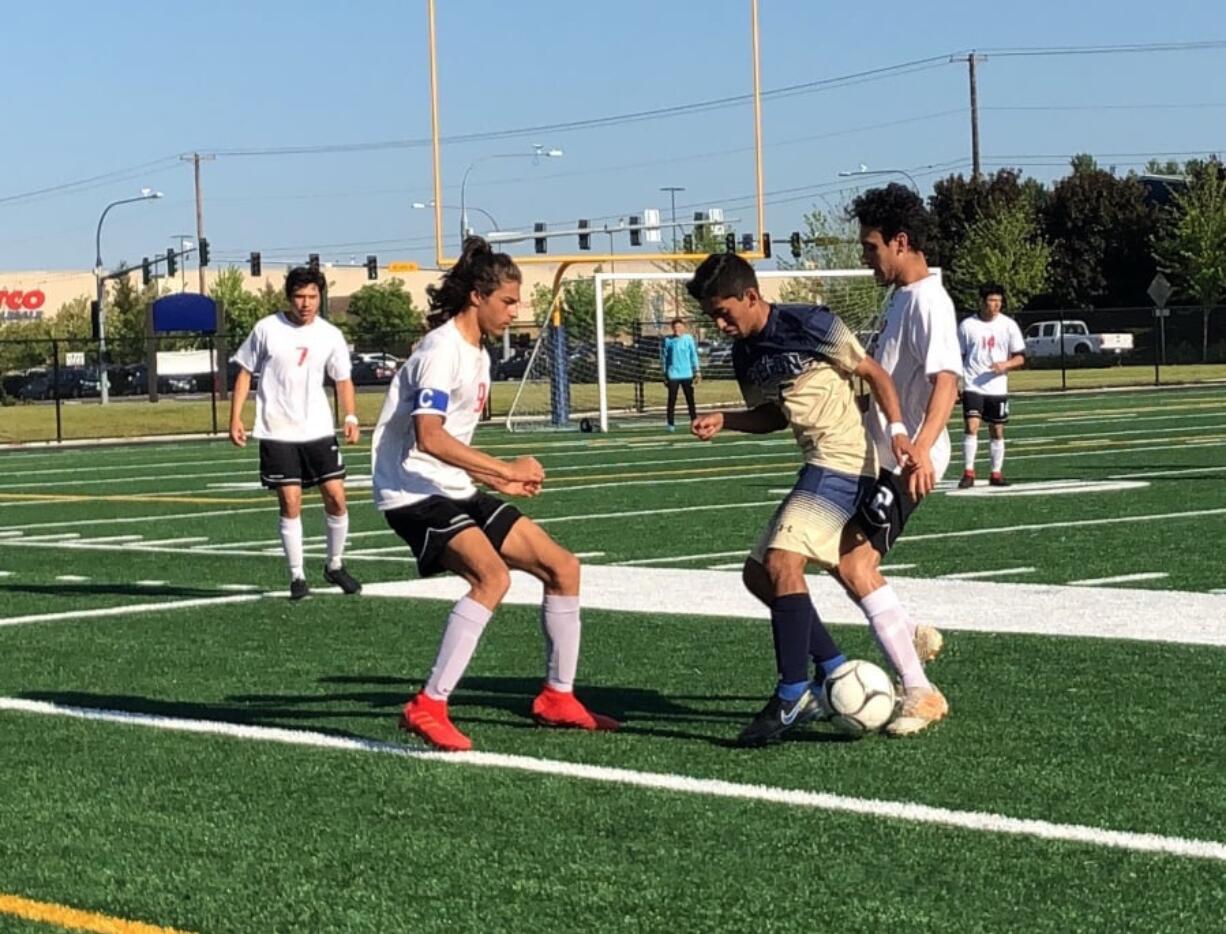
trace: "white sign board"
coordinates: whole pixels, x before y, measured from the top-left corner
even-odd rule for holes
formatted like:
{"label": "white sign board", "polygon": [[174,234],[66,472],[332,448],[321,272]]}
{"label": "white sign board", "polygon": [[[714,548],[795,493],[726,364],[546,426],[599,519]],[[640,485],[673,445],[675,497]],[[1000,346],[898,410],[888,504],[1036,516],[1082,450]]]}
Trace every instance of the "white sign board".
{"label": "white sign board", "polygon": [[85,352],[67,352],[65,355],[65,366],[85,366]]}

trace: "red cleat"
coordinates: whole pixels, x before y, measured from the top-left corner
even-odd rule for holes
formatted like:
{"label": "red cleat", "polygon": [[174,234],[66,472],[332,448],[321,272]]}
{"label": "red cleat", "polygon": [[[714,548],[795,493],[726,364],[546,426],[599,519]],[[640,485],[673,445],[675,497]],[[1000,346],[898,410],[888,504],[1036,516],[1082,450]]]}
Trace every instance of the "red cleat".
{"label": "red cleat", "polygon": [[539,724],[552,727],[575,728],[592,731],[614,731],[620,728],[620,724],[613,718],[591,712],[577,699],[573,693],[560,691],[546,685],[533,701],[532,712],[534,718]]}
{"label": "red cleat", "polygon": [[449,717],[447,701],[443,700],[435,700],[422,692],[415,696],[404,706],[399,726],[405,731],[417,734],[432,746],[445,751],[467,751],[472,749],[472,742],[453,725]]}

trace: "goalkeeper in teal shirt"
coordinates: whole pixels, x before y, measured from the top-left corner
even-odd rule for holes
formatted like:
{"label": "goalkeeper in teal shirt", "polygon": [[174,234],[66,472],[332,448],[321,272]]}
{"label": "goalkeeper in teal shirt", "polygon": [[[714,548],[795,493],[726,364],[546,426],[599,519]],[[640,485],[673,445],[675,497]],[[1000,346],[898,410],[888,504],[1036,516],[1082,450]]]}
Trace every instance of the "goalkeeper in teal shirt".
{"label": "goalkeeper in teal shirt", "polygon": [[690,423],[696,418],[696,411],[693,385],[700,375],[698,354],[694,338],[687,333],[684,322],[679,317],[671,322],[672,336],[665,338],[661,347],[661,363],[667,387],[667,431],[675,431],[675,407],[679,388],[684,392]]}

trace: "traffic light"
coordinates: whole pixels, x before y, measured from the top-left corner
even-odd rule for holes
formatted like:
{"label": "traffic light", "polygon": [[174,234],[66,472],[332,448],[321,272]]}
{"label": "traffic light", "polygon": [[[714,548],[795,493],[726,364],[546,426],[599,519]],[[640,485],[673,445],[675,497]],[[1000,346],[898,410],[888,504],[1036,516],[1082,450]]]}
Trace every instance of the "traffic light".
{"label": "traffic light", "polygon": [[762,252],[764,258],[771,258],[772,252],[771,236],[769,232],[763,232],[762,237]]}
{"label": "traffic light", "polygon": [[[591,250],[591,235],[585,232],[581,232],[578,236],[578,244],[580,250]],[[578,222],[578,228],[582,231],[586,231],[590,225],[587,219],[580,219]]]}
{"label": "traffic light", "polygon": [[95,341],[100,340],[101,334],[100,309],[99,303],[96,299],[90,301],[91,339]]}
{"label": "traffic light", "polygon": [[789,239],[791,254],[794,259],[799,259],[802,255],[801,234],[798,232],[793,232]]}
{"label": "traffic light", "polygon": [[[543,236],[539,236],[534,239],[534,249],[536,254],[543,254],[547,252],[547,239]],[[534,222],[534,232],[539,234],[546,232],[546,224],[543,222]]]}
{"label": "traffic light", "polygon": [[683,237],[683,252],[687,254],[692,254],[694,251],[694,237],[690,234],[685,234]]}
{"label": "traffic light", "polygon": [[249,269],[251,277],[257,277],[262,275],[262,269],[261,254],[257,251],[252,251],[249,256]]}
{"label": "traffic light", "polygon": [[642,223],[641,216],[630,216],[628,219],[630,227],[629,235],[631,246],[640,246],[642,242],[641,232],[639,227]]}
{"label": "traffic light", "polygon": [[368,280],[376,280],[378,277],[378,266],[377,257],[373,255],[368,255],[366,259],[365,266]]}
{"label": "traffic light", "polygon": [[167,278],[173,278],[178,270],[178,258],[173,249],[169,248],[166,253],[167,273]]}
{"label": "traffic light", "polygon": [[728,232],[725,236],[724,240],[725,244],[725,251],[728,253],[736,253],[736,235],[732,232]]}
{"label": "traffic light", "polygon": [[146,286],[150,284],[152,278],[150,261],[148,257],[144,257],[141,264],[142,272],[142,283]]}
{"label": "traffic light", "polygon": [[204,267],[209,264],[210,256],[209,242],[206,238],[201,237],[199,240],[198,251],[198,265]]}
{"label": "traffic light", "polygon": [[320,267],[320,258],[318,253],[310,253],[308,259],[308,266],[312,272],[318,272]]}

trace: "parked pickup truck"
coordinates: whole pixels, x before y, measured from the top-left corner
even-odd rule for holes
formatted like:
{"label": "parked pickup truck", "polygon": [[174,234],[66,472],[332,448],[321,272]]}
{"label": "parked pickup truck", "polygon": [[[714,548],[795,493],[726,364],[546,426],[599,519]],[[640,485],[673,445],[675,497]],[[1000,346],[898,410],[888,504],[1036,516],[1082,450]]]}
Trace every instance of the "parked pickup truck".
{"label": "parked pickup truck", "polygon": [[1061,356],[1060,329],[1063,322],[1063,353],[1069,355],[1089,355],[1102,354],[1119,355],[1133,350],[1133,336],[1128,333],[1091,334],[1085,322],[1077,320],[1051,321],[1037,322],[1029,326],[1024,334],[1027,356],[1035,358]]}

